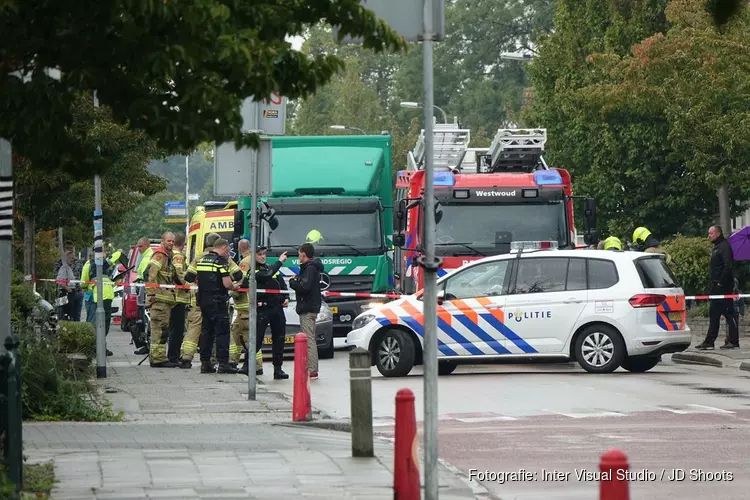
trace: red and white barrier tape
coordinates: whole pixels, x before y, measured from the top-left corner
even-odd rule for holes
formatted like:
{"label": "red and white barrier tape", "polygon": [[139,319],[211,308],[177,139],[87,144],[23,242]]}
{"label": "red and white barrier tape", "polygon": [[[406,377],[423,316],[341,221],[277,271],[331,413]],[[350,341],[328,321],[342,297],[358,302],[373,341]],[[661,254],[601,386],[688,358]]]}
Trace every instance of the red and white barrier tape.
{"label": "red and white barrier tape", "polygon": [[685,296],[685,300],[716,300],[731,299],[746,298],[750,298],[750,294],[729,294],[725,295],[705,295],[689,296]]}
{"label": "red and white barrier tape", "polygon": [[[373,293],[324,291],[321,293],[327,297],[375,298],[385,298],[394,299],[401,298],[401,295],[392,293],[385,293],[381,294]],[[169,289],[194,290],[199,288],[195,285],[156,284],[148,283],[113,282],[113,286],[122,286]],[[46,282],[53,282],[57,284],[83,284],[96,285],[97,281],[67,280],[45,279],[36,278],[29,281]],[[291,290],[263,289],[258,289],[256,293],[277,294],[290,294],[295,293]],[[249,288],[239,288],[236,292],[249,292]]]}

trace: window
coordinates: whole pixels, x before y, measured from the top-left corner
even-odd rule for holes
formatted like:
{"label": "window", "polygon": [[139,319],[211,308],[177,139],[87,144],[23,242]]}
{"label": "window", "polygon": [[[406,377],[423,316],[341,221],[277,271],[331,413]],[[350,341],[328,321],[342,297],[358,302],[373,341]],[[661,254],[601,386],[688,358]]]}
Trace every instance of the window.
{"label": "window", "polygon": [[566,290],[569,291],[586,290],[587,286],[586,271],[586,260],[581,258],[573,258],[569,260],[567,278]]}
{"label": "window", "polygon": [[445,293],[444,297],[448,300],[490,296],[496,296],[503,295],[505,288],[506,277],[509,266],[509,260],[503,260],[499,261],[491,262],[474,266],[462,271],[446,280],[445,285]]}
{"label": "window", "polygon": [[566,287],[566,279],[567,275],[568,259],[564,258],[545,258],[530,258],[522,259],[519,263],[514,293],[520,294],[564,291]]}
{"label": "window", "polygon": [[588,289],[604,289],[614,286],[619,280],[615,264],[612,261],[596,259],[588,259]]}
{"label": "window", "polygon": [[656,288],[669,288],[678,286],[677,281],[675,277],[665,262],[662,257],[648,257],[646,258],[641,258],[635,261],[635,265],[643,285],[645,289]]}

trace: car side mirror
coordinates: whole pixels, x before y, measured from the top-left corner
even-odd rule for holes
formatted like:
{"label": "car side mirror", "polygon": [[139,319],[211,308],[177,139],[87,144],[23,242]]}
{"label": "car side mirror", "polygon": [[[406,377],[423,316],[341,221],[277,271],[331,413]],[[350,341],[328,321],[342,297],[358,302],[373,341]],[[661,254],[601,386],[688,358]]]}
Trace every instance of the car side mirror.
{"label": "car side mirror", "polygon": [[395,233],[399,233],[403,232],[405,228],[407,209],[406,204],[406,200],[400,200],[398,206],[398,207],[394,214],[393,224]]}
{"label": "car side mirror", "polygon": [[590,198],[586,198],[584,201],[584,211],[583,215],[584,223],[584,242],[588,245],[596,244],[597,240],[596,231],[596,204],[594,199]]}

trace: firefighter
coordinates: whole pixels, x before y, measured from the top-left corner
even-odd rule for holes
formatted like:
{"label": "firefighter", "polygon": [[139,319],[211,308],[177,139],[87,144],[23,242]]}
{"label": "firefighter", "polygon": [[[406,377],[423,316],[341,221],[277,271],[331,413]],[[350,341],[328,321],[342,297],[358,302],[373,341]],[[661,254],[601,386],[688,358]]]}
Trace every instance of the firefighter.
{"label": "firefighter", "polygon": [[[229,321],[228,310],[229,290],[235,290],[240,287],[238,282],[242,280],[242,274],[238,267],[235,273],[230,274],[228,257],[230,252],[229,243],[225,240],[220,238],[214,244],[213,248],[199,259],[195,266],[190,266],[185,276],[187,282],[198,282],[197,303],[201,309],[202,319],[202,328],[200,342],[201,373],[237,374],[238,370],[229,364]],[[211,361],[211,354],[214,338],[216,342],[216,355],[218,362],[218,369],[214,368]]]}
{"label": "firefighter", "polygon": [[[247,292],[232,292],[236,313],[236,315],[231,327],[230,362],[234,367],[238,364],[243,348],[248,354],[249,322],[249,297]],[[245,279],[242,286],[243,288],[247,288],[247,276],[250,270],[251,264],[251,249],[250,242],[246,239],[241,239],[238,244],[238,250],[242,258],[239,267]],[[261,350],[256,353],[256,375],[263,375],[262,364],[263,358]],[[247,357],[240,373],[248,374]]]}
{"label": "firefighter", "polygon": [[639,227],[634,230],[632,241],[638,248],[638,250],[645,252],[652,253],[665,254],[666,264],[671,264],[672,260],[669,254],[661,247],[658,239],[656,239],[648,229],[644,227]]}
{"label": "firefighter", "polygon": [[[168,343],[168,358],[171,363],[179,364],[181,349],[185,331],[186,315],[186,309],[190,302],[190,291],[186,289],[175,289],[175,304],[172,309],[170,321],[170,335]],[[172,252],[172,256],[175,272],[180,282],[184,282],[184,277],[188,268],[187,258],[184,252],[185,238],[185,233],[179,233],[175,235],[175,243]]]}
{"label": "firefighter", "polygon": [[321,233],[321,232],[316,229],[313,229],[307,233],[305,240],[305,242],[313,245],[317,244],[324,239]]}
{"label": "firefighter", "polygon": [[[167,357],[166,345],[168,339],[171,314],[172,309],[175,304],[175,295],[173,289],[159,287],[149,288],[147,290],[147,305],[150,315],[152,334],[149,356],[151,367],[157,367],[170,368],[178,365],[169,361]],[[175,282],[175,270],[172,259],[172,251],[175,240],[174,233],[167,232],[162,235],[161,244],[154,252],[144,272],[148,284],[171,285]]]}
{"label": "firefighter", "polygon": [[[284,345],[286,327],[285,316],[283,308],[288,306],[288,299],[286,295],[270,293],[260,293],[257,297],[257,316],[256,347],[257,353],[262,354],[262,346],[266,329],[270,324],[272,339],[272,360],[274,368],[273,379],[278,380],[288,379],[289,375],[282,370]],[[256,252],[256,280],[258,289],[288,290],[286,284],[280,275],[279,270],[287,258],[287,252],[282,253],[277,262],[270,266],[266,265],[266,247],[259,247]]]}
{"label": "firefighter", "polygon": [[620,239],[614,236],[610,236],[604,240],[603,250],[622,250],[622,243]]}

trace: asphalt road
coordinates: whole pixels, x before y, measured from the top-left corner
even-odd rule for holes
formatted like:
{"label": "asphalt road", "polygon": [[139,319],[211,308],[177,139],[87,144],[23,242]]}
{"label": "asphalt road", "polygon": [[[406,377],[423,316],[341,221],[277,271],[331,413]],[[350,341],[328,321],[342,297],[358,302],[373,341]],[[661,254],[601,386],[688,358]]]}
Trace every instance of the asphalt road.
{"label": "asphalt road", "polygon": [[[747,444],[750,440],[750,374],[733,369],[675,365],[665,355],[663,363],[644,375],[619,371],[605,375],[587,374],[575,364],[515,364],[460,366],[452,375],[439,378],[439,457],[468,474],[488,472],[500,477],[486,477],[480,482],[501,499],[598,498],[598,483],[593,479],[577,478],[579,472],[597,473],[600,454],[609,448],[619,448],[628,455],[631,471],[641,473],[631,481],[632,498],[666,499],[747,498],[750,490],[750,467],[747,463]],[[334,359],[320,361],[320,379],[311,383],[312,405],[335,418],[348,418],[350,410],[347,352],[337,351]],[[423,420],[422,370],[416,368],[407,378],[385,379],[373,368],[373,409],[376,433],[393,436],[394,397],[399,388],[408,387],[415,393],[418,423]],[[266,376],[263,381],[270,387],[292,395],[292,381],[277,382]],[[293,373],[292,363],[288,361],[287,372]]]}

